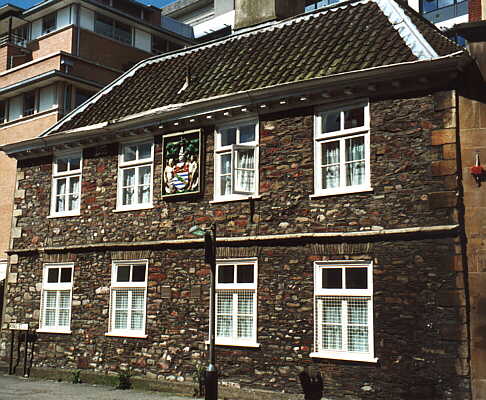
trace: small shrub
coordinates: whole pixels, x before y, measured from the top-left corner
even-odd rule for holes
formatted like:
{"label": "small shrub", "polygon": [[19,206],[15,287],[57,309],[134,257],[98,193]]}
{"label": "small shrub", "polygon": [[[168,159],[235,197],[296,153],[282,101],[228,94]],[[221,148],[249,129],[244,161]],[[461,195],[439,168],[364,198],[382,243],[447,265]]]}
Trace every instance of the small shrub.
{"label": "small shrub", "polygon": [[82,383],[81,380],[80,375],[81,371],[80,370],[76,370],[72,372],[72,383],[74,384],[78,384]]}
{"label": "small shrub", "polygon": [[118,383],[116,387],[117,389],[124,390],[131,389],[132,385],[131,380],[130,381],[131,375],[130,370],[125,370],[127,371],[120,371],[118,374]]}

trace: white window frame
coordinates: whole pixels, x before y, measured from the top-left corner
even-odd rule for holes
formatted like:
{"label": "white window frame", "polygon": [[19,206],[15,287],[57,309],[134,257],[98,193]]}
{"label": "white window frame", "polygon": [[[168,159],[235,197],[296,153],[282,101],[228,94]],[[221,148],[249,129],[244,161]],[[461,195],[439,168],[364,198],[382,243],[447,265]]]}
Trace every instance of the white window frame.
{"label": "white window frame", "polygon": [[[71,334],[71,329],[72,297],[72,292],[74,276],[74,263],[50,263],[44,265],[43,269],[42,282],[41,305],[40,309],[39,328],[36,332],[57,333],[62,333]],[[44,323],[45,317],[47,296],[46,291],[56,291],[55,324],[47,327]],[[70,291],[69,300],[69,325],[59,325],[59,314],[60,309],[59,305],[60,295],[61,291]],[[63,282],[51,283],[48,282],[48,273],[50,269],[59,269],[59,281],[61,275],[60,270],[63,268],[71,268],[71,281],[62,283]]]}
{"label": "white window frame", "polygon": [[[141,260],[134,260],[112,261],[112,267],[109,309],[109,324],[106,336],[129,337],[145,338],[148,336],[145,334],[147,315],[147,293],[148,271],[148,259],[143,259]],[[128,290],[127,326],[131,321],[132,308],[130,307],[132,295],[132,289],[139,289],[144,290],[143,319],[142,324],[142,329],[133,329],[129,328],[125,329],[115,329],[115,314],[114,310],[115,304],[114,297],[117,290]],[[123,266],[141,265],[141,264],[145,265],[145,282],[131,282],[132,276],[133,268],[130,268],[130,277],[128,282],[118,282],[117,277],[118,267]]]}
{"label": "white window frame", "polygon": [[[318,261],[314,262],[314,350],[310,355],[310,357],[369,362],[377,362],[378,359],[374,356],[374,338],[373,315],[373,263],[370,261],[346,261]],[[362,352],[350,351],[346,349],[347,345],[347,332],[348,328],[347,315],[347,302],[351,299],[357,298],[368,299],[367,325],[368,327],[368,352]],[[343,350],[329,350],[321,349],[319,344],[322,343],[322,306],[320,306],[321,296],[334,297],[341,301],[341,318]],[[352,268],[354,267],[367,268],[367,289],[345,289],[346,275],[346,268]],[[342,268],[342,289],[327,289],[322,288],[322,271],[327,268]]]}
{"label": "white window frame", "polygon": [[[366,99],[361,101],[330,108],[317,108],[314,117],[314,193],[311,197],[316,197],[369,191],[373,190],[371,186],[370,149],[370,122],[369,103]],[[364,137],[365,155],[365,175],[363,183],[359,185],[346,186],[346,180],[345,141],[357,137]],[[322,187],[322,144],[328,142],[334,142],[339,140],[340,162],[340,183],[339,187],[326,189]],[[356,108],[361,106],[364,108],[364,125],[359,127],[344,129],[344,112],[350,109]],[[341,112],[341,125],[339,130],[332,132],[322,133],[323,115],[334,112]]]}
{"label": "white window frame", "polygon": [[[219,126],[216,128],[214,139],[215,144],[214,149],[214,195],[213,202],[219,202],[243,200],[250,198],[259,198],[259,123],[258,119],[253,118],[241,120]],[[235,189],[236,154],[240,150],[249,150],[254,149],[254,163],[255,175],[254,190],[250,192],[240,191]],[[221,156],[231,152],[231,185],[232,189],[230,194],[221,195]],[[240,144],[240,135],[239,126],[255,124],[255,141]],[[236,128],[236,144],[222,146],[221,131],[230,128]]]}
{"label": "white window frame", "polygon": [[[82,185],[82,174],[83,160],[82,151],[81,150],[74,152],[62,153],[56,154],[53,161],[52,176],[51,207],[50,217],[57,217],[80,216]],[[75,178],[79,178],[78,207],[71,210],[56,211],[57,193],[58,182],[62,179],[66,179],[66,194],[64,194],[65,198],[65,208],[67,208],[69,204],[69,197],[75,193],[68,193],[70,185],[70,181]],[[60,172],[58,170],[58,162],[62,159],[79,158],[79,169],[71,170],[70,167],[70,162],[68,162],[68,170]]]}
{"label": "white window frame", "polygon": [[[257,258],[242,258],[240,259],[221,259],[216,261],[216,299],[215,310],[216,314],[215,329],[215,344],[220,345],[246,347],[259,347],[260,345],[257,341],[257,319],[258,314],[257,303],[258,294],[257,290],[258,284],[258,262]],[[237,338],[238,302],[238,298],[239,292],[253,292],[253,311],[252,336],[248,338]],[[233,331],[231,337],[225,337],[217,336],[218,326],[218,294],[225,291],[232,292],[233,296],[232,323]],[[219,283],[219,267],[226,265],[237,265],[239,264],[249,264],[253,265],[253,283],[236,283],[237,268],[234,268],[234,283]]]}
{"label": "white window frame", "polygon": [[[149,139],[141,140],[120,143],[118,161],[118,173],[117,196],[117,206],[115,211],[125,211],[152,208],[153,206],[153,199],[154,187],[153,182],[154,176],[154,142],[153,137]],[[146,203],[137,203],[138,196],[136,190],[134,194],[134,203],[126,205],[123,205],[123,170],[135,168],[134,188],[138,188],[138,178],[140,169],[149,165],[151,171],[150,182],[150,190],[149,201]],[[140,159],[138,157],[138,148],[136,159],[132,161],[123,161],[124,153],[124,146],[134,145],[138,146],[144,144],[151,144],[151,154],[150,158]]]}

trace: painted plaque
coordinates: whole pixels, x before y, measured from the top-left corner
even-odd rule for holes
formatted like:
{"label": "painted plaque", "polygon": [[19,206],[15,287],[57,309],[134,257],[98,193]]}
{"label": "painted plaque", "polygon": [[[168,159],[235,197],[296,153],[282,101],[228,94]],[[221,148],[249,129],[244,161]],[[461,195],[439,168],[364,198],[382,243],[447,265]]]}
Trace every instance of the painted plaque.
{"label": "painted plaque", "polygon": [[201,192],[201,130],[192,130],[163,136],[163,152],[162,197],[197,194]]}

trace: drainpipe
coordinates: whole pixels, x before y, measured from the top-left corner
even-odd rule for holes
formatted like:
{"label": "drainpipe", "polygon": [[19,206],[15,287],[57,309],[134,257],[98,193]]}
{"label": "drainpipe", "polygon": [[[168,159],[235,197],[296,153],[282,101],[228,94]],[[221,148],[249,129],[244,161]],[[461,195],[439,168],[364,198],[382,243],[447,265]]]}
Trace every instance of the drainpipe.
{"label": "drainpipe", "polygon": [[81,7],[79,3],[77,4],[76,5],[76,29],[77,33],[76,44],[76,51],[75,55],[78,56],[80,55],[80,11]]}

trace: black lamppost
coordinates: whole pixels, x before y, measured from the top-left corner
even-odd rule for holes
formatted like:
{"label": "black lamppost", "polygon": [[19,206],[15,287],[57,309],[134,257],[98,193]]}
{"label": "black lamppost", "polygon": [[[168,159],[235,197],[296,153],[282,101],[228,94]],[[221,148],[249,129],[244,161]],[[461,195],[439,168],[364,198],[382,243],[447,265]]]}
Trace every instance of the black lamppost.
{"label": "black lamppost", "polygon": [[215,360],[215,321],[216,317],[215,306],[215,292],[216,270],[216,225],[212,224],[209,230],[202,229],[198,226],[194,226],[188,231],[192,234],[197,236],[204,237],[205,241],[205,262],[210,265],[211,272],[210,277],[210,303],[209,326],[209,357],[208,364],[205,375],[205,400],[217,400],[218,396],[218,375]]}

